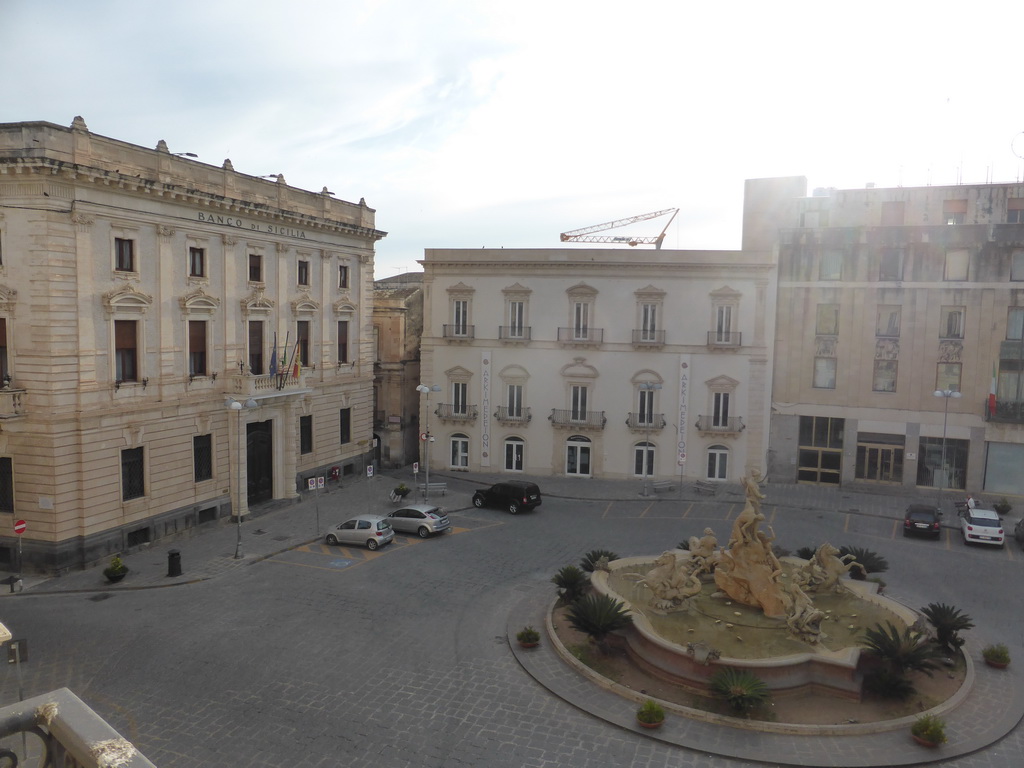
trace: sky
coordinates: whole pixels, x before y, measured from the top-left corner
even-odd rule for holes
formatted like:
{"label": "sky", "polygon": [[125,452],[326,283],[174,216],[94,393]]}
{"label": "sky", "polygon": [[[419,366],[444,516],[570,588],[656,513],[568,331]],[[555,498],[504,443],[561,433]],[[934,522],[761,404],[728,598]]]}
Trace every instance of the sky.
{"label": "sky", "polygon": [[[163,138],[172,152],[191,152],[217,168],[229,157],[237,171],[255,176],[280,172],[291,185],[318,192],[325,186],[341,200],[368,202],[387,237],[377,243],[376,277],[417,270],[425,248],[559,248],[559,232],[649,212],[678,207],[663,247],[685,249],[739,249],[744,179],[806,175],[809,189],[939,185],[1024,180],[1024,100],[1019,35],[1024,5],[1010,2],[924,0],[777,2],[489,0],[0,0],[0,122],[45,121],[67,126],[80,114],[92,132],[152,148]],[[606,234],[658,235],[667,217]]]}

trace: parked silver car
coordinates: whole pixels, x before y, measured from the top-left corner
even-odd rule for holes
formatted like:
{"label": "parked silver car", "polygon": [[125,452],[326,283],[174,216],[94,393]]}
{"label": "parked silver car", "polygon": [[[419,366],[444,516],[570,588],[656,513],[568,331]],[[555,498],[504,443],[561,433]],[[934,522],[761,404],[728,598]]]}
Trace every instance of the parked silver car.
{"label": "parked silver car", "polygon": [[429,504],[413,504],[398,509],[388,515],[387,519],[396,531],[418,534],[422,538],[426,538],[432,534],[440,533],[451,529],[450,521],[443,509]]}
{"label": "parked silver car", "polygon": [[326,536],[326,543],[330,545],[343,544],[353,544],[364,545],[372,551],[392,542],[394,538],[394,532],[386,517],[373,515],[360,515],[330,529]]}

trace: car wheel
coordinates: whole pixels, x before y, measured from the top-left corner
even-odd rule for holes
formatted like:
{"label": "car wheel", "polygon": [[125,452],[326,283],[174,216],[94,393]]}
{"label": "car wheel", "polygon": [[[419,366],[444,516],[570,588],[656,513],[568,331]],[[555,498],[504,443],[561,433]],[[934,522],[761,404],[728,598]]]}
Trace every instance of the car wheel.
{"label": "car wheel", "polygon": [[370,538],[366,544],[368,549],[373,550],[378,549],[378,544],[376,540]]}
{"label": "car wheel", "polygon": [[424,539],[428,537],[430,532],[427,527],[421,526],[417,531],[420,538],[424,538]]}
{"label": "car wheel", "polygon": [[338,545],[338,540],[333,534],[326,537],[326,541],[328,545]]}
{"label": "car wheel", "polygon": [[519,512],[519,506],[517,502],[511,502],[509,505],[508,510],[510,514],[515,515]]}
{"label": "car wheel", "polygon": [[482,496],[475,495],[472,501],[473,505],[477,508],[482,508],[484,505],[484,500]]}

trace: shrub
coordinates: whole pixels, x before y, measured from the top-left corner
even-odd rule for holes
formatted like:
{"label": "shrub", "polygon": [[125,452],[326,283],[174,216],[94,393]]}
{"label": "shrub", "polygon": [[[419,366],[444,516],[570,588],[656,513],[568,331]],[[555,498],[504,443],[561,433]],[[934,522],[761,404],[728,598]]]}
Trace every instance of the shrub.
{"label": "shrub", "polygon": [[619,559],[619,555],[609,550],[597,549],[586,553],[580,563],[580,568],[587,573],[592,573],[597,566],[598,562],[602,558],[607,558],[608,563],[609,562]]}
{"label": "shrub", "polygon": [[765,683],[754,674],[747,670],[728,667],[724,667],[713,675],[710,681],[710,688],[715,695],[723,698],[734,712],[746,714],[758,706],[762,705],[770,699],[770,691]]}
{"label": "shrub", "polygon": [[558,588],[558,597],[564,603],[573,603],[582,597],[589,587],[589,579],[586,573],[574,565],[568,565],[560,569],[551,580]]}
{"label": "shrub", "polygon": [[909,679],[900,674],[896,674],[884,668],[865,676],[864,683],[864,690],[881,698],[901,700],[907,700],[916,693],[916,689]]}
{"label": "shrub", "polygon": [[526,626],[517,633],[516,637],[518,642],[526,644],[538,643],[540,639],[540,634],[536,629],[531,626]]}
{"label": "shrub", "polygon": [[1010,655],[1006,644],[993,644],[985,647],[982,651],[983,658],[988,662],[992,662],[998,664],[1008,664],[1010,661]]}
{"label": "shrub", "polygon": [[999,515],[1004,516],[1008,514],[1012,510],[1012,506],[1004,496],[999,502],[993,504],[993,510],[996,511]]}
{"label": "shrub", "polygon": [[926,714],[918,718],[911,726],[911,733],[922,740],[932,744],[941,744],[946,742],[947,738],[945,734],[945,721],[936,716]]}
{"label": "shrub", "polygon": [[922,613],[932,625],[936,633],[936,641],[939,646],[948,652],[952,653],[959,650],[963,645],[965,641],[959,636],[958,632],[969,630],[975,626],[969,617],[953,606],[940,603],[931,603],[920,609]]}
{"label": "shrub", "polygon": [[888,563],[885,558],[873,551],[865,548],[845,546],[839,548],[839,557],[841,558],[847,555],[853,555],[856,562],[862,566],[864,572],[855,567],[849,571],[851,578],[863,581],[868,573],[882,573],[888,569]]}
{"label": "shrub", "polygon": [[930,676],[937,667],[934,661],[942,656],[942,652],[923,635],[914,631],[908,627],[901,631],[890,622],[886,622],[884,627],[880,624],[866,630],[864,645],[881,660],[892,674],[902,675],[909,671],[922,671]]}
{"label": "shrub", "polygon": [[597,645],[603,653],[608,653],[606,639],[611,632],[628,627],[632,622],[632,618],[624,604],[606,595],[588,595],[571,604],[567,616],[570,625],[575,629],[588,635]]}
{"label": "shrub", "polygon": [[650,724],[661,722],[665,720],[665,712],[661,705],[652,699],[647,699],[637,711],[636,716],[638,721]]}
{"label": "shrub", "polygon": [[818,547],[800,547],[795,552],[796,557],[806,560],[811,560],[816,553]]}

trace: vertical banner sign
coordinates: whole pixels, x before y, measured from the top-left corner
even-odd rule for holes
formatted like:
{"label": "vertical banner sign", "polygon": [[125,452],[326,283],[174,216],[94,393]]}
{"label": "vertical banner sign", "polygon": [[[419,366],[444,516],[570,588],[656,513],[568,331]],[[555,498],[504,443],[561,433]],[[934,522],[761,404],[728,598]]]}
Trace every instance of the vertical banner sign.
{"label": "vertical banner sign", "polygon": [[491,416],[490,409],[491,352],[483,352],[481,362],[481,410],[480,414],[481,434],[481,454],[480,466],[485,467],[490,467],[490,438]]}
{"label": "vertical banner sign", "polygon": [[678,431],[677,460],[678,464],[681,468],[686,460],[686,454],[687,444],[686,437],[688,400],[690,355],[680,355],[678,390]]}

